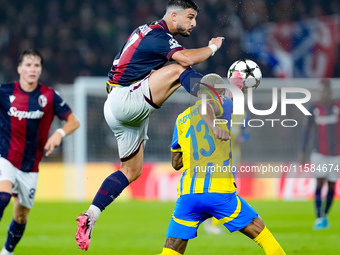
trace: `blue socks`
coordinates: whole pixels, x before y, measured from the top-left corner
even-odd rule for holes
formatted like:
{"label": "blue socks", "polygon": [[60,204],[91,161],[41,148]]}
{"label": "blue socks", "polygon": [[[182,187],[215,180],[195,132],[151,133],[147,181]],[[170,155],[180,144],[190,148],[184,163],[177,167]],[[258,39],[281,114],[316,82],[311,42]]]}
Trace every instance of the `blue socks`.
{"label": "blue socks", "polygon": [[3,213],[6,207],[9,203],[12,196],[10,193],[4,192],[0,192],[0,220],[2,219]]}
{"label": "blue socks", "polygon": [[332,204],[334,199],[334,189],[329,189],[327,194],[325,208],[324,212],[320,209],[322,209],[322,204],[321,189],[316,189],[315,194],[315,203],[317,216],[318,218],[327,215]]}
{"label": "blue socks", "polygon": [[24,224],[20,224],[12,220],[12,221],[9,226],[8,231],[7,239],[5,245],[6,250],[12,253],[15,247],[18,243],[22,237],[24,233],[26,225],[26,223]]}
{"label": "blue socks", "polygon": [[197,72],[193,69],[192,68],[188,68],[183,72],[182,73],[179,78],[180,82],[182,85],[186,90],[188,92],[194,96],[198,97],[197,96],[197,92],[199,91],[200,87],[200,80],[202,79],[203,75]]}
{"label": "blue socks", "polygon": [[102,211],[119,196],[119,195],[129,184],[129,182],[125,175],[119,170],[109,176],[105,179],[97,193],[92,202],[93,203],[91,204],[96,206]]}
{"label": "blue socks", "polygon": [[[6,250],[12,253],[15,247],[23,236],[25,230],[26,224],[20,224],[13,220],[12,220],[9,226],[8,230],[7,239],[5,245]],[[10,193],[2,192],[0,192],[0,221],[2,217],[4,210],[9,203],[12,196]]]}
{"label": "blue socks", "polygon": [[330,208],[332,204],[334,198],[334,194],[335,190],[333,189],[329,189],[328,191],[326,200],[325,213],[327,215]]}
{"label": "blue socks", "polygon": [[321,213],[322,198],[321,197],[321,189],[319,189],[317,188],[315,192],[315,202],[316,210],[317,218],[320,218],[322,216]]}

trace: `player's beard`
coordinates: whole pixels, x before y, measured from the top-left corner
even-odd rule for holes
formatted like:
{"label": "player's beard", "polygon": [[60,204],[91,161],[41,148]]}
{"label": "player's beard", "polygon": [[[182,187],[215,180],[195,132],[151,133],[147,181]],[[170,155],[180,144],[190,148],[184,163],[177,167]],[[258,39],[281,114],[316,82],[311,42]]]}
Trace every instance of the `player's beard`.
{"label": "player's beard", "polygon": [[190,32],[189,32],[185,29],[179,26],[177,26],[177,30],[178,34],[179,34],[184,37],[189,37],[190,36]]}

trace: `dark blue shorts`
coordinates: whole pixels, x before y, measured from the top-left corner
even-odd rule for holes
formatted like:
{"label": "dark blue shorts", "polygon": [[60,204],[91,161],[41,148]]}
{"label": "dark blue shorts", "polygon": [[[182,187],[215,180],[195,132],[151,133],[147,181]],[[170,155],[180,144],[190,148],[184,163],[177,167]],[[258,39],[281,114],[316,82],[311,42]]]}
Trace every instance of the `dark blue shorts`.
{"label": "dark blue shorts", "polygon": [[254,218],[258,217],[258,213],[244,200],[235,192],[233,193],[214,193],[192,194],[183,195],[177,200],[175,209],[170,222],[166,236],[169,237],[184,239],[191,239],[197,237],[197,230],[200,224],[210,217],[215,217],[231,232],[233,232],[241,229],[248,225]]}

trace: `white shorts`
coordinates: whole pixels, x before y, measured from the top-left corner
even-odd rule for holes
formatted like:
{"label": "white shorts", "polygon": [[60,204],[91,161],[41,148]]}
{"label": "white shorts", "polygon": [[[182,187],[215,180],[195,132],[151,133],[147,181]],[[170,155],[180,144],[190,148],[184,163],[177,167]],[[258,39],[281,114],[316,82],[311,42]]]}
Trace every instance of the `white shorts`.
{"label": "white shorts", "polygon": [[104,105],[104,115],[107,123],[115,135],[118,145],[118,150],[121,161],[126,161],[136,154],[142,142],[146,142],[148,139],[147,132],[149,120],[149,116],[160,107],[153,103],[151,99],[148,81],[149,76],[140,81],[129,86],[116,87],[110,92]]}
{"label": "white shorts", "polygon": [[325,178],[329,181],[332,182],[336,182],[337,180],[340,167],[340,156],[329,156],[323,155],[319,153],[312,153],[311,156],[311,165],[314,167],[313,174],[315,178]]}
{"label": "white shorts", "polygon": [[13,195],[17,195],[19,199],[19,204],[29,209],[33,208],[35,194],[37,185],[38,177],[38,172],[24,172],[18,169],[11,164],[7,159],[0,157],[0,181],[9,181],[13,184],[12,193]]}

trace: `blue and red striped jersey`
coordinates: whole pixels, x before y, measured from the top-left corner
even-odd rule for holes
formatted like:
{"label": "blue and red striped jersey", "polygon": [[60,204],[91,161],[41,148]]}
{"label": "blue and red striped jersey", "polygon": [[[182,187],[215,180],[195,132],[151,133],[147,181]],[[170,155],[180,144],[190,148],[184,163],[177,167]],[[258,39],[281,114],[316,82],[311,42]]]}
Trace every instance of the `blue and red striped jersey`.
{"label": "blue and red striped jersey", "polygon": [[17,168],[25,172],[38,172],[38,166],[43,154],[45,145],[47,141],[49,130],[52,122],[55,115],[64,121],[72,112],[70,108],[63,100],[58,93],[51,88],[39,84],[35,90],[31,92],[26,92],[20,88],[19,82],[8,84],[0,84],[0,156],[5,158],[13,164]]}
{"label": "blue and red striped jersey", "polygon": [[331,156],[335,156],[340,155],[340,102],[333,102],[326,107],[318,103],[311,107],[310,111],[312,115],[308,117],[307,122],[304,129],[303,142],[303,146],[302,150],[306,151],[307,146],[309,139],[311,131],[314,130],[313,146],[313,150],[318,153],[325,155]]}
{"label": "blue and red striped jersey", "polygon": [[118,54],[115,58],[109,74],[109,79],[108,84],[115,85],[127,86],[147,76],[152,70],[156,70],[162,67],[166,62],[170,60],[173,54],[178,51],[184,49],[174,38],[173,34],[169,31],[165,21],[162,19],[158,21],[143,25],[134,30],[127,40]]}

